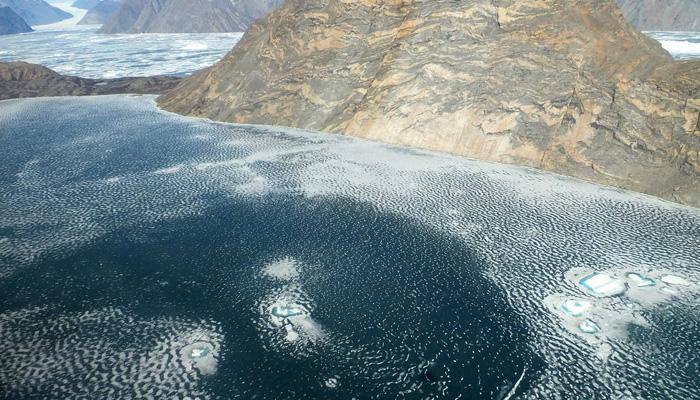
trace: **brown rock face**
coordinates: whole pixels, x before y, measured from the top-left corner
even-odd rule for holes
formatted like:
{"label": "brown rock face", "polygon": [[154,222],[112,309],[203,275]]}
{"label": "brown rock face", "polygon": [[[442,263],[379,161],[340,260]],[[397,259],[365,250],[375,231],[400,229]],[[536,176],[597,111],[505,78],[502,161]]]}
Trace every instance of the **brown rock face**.
{"label": "brown rock face", "polygon": [[179,113],[232,122],[283,125],[350,135],[391,143],[452,153],[489,161],[525,165],[655,195],[700,207],[700,127],[700,62],[677,63],[655,42],[628,25],[612,0],[396,0],[392,1],[350,0],[312,1],[288,0],[280,9],[253,25],[236,47],[220,63],[189,78],[159,100],[162,107]]}
{"label": "brown rock face", "polygon": [[31,97],[98,95],[131,93],[140,94],[160,94],[176,86],[180,79],[173,77],[164,76],[109,79],[102,80],[96,79],[87,79],[61,75],[50,69],[39,65],[22,62],[0,62],[0,100]]}

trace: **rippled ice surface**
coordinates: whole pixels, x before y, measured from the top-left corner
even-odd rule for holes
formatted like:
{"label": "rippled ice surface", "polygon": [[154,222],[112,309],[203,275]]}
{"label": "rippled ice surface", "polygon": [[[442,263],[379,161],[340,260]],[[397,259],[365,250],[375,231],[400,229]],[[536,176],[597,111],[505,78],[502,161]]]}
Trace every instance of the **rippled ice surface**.
{"label": "rippled ice surface", "polygon": [[114,78],[130,76],[175,75],[185,75],[213,64],[225,55],[237,42],[243,33],[191,34],[124,34],[108,35],[96,33],[98,26],[79,26],[55,29],[43,27],[35,32],[25,34],[0,36],[0,61],[14,61],[18,60],[41,64],[53,69],[60,73],[89,78]]}
{"label": "rippled ice surface", "polygon": [[695,59],[700,58],[700,32],[673,32],[658,31],[654,32],[644,32],[649,36],[659,41],[666,50],[677,59]]}
{"label": "rippled ice surface", "polygon": [[[159,112],[150,97],[111,96],[90,98],[40,99],[0,102],[0,270],[0,398],[92,396],[102,398],[171,397],[291,399],[568,398],[684,399],[699,398],[700,340],[698,283],[700,279],[700,212],[640,195],[636,195],[535,171],[410,150],[342,137],[284,129],[217,124]],[[622,295],[619,288],[625,278],[631,287]]]}

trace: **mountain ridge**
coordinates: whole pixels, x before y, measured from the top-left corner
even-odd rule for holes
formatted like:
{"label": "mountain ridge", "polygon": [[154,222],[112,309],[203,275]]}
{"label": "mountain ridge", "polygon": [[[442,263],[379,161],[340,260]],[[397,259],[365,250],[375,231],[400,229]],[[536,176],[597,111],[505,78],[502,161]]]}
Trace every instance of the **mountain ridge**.
{"label": "mountain ridge", "polygon": [[631,27],[611,0],[480,0],[458,3],[446,0],[424,1],[288,1],[265,19],[253,24],[238,45],[217,64],[182,81],[178,87],[158,99],[162,108],[183,114],[230,122],[277,125],[344,134],[401,145],[451,153],[489,161],[523,165],[655,195],[700,207],[700,134],[697,121],[700,116],[700,62],[676,63],[659,44]]}
{"label": "mountain ridge", "polygon": [[0,7],[4,6],[12,8],[14,12],[18,14],[24,21],[31,26],[49,24],[73,17],[71,14],[49,4],[42,0],[0,0]]}
{"label": "mountain ridge", "polygon": [[121,8],[106,21],[100,32],[105,33],[206,33],[245,31],[250,23],[266,14],[280,4],[282,0],[241,0],[234,2],[227,0],[125,0]]}
{"label": "mountain ridge", "polygon": [[123,2],[122,0],[101,0],[87,11],[85,15],[78,23],[78,25],[91,25],[104,24],[113,15],[120,10]]}
{"label": "mountain ridge", "polygon": [[33,31],[31,27],[10,7],[0,7],[0,35],[6,35],[11,34],[24,33]]}
{"label": "mountain ridge", "polygon": [[132,94],[160,94],[175,86],[180,78],[165,76],[139,77],[131,77],[112,79],[89,79],[63,75],[41,65],[22,62],[0,62],[0,100],[19,98],[57,96],[78,96],[134,93]]}
{"label": "mountain ridge", "polygon": [[700,31],[700,1],[694,0],[616,0],[616,2],[629,22],[640,30],[655,31]]}

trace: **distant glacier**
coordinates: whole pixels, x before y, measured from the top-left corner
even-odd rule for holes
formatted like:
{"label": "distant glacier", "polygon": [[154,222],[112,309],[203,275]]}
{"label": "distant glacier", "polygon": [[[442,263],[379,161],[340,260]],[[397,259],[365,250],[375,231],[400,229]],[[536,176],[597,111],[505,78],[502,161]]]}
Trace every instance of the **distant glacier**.
{"label": "distant glacier", "polygon": [[87,26],[38,31],[27,34],[4,36],[0,38],[0,61],[25,61],[44,65],[62,74],[98,79],[134,76],[172,75],[181,76],[212,65],[226,54],[242,38],[242,33],[186,34],[128,34],[106,35],[96,33],[97,26]]}

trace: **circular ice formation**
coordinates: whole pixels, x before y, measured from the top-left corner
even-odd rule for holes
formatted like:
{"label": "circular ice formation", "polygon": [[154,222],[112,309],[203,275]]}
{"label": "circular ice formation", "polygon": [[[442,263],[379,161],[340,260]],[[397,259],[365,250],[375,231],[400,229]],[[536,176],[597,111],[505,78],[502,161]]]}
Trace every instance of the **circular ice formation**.
{"label": "circular ice formation", "polygon": [[214,347],[210,342],[199,341],[187,345],[181,349],[181,360],[187,369],[195,368],[204,375],[211,375],[217,372],[217,362],[214,353]]}
{"label": "circular ice formation", "polygon": [[599,332],[600,330],[599,326],[594,322],[590,320],[586,320],[582,322],[581,322],[578,327],[579,327],[580,331],[587,334],[594,334]]}
{"label": "circular ice formation", "polygon": [[190,357],[194,359],[201,358],[205,357],[210,352],[208,347],[206,346],[202,346],[197,348],[192,349],[190,353]]}
{"label": "circular ice formation", "polygon": [[689,286],[690,282],[683,278],[678,276],[672,275],[666,275],[661,278],[661,279],[664,283],[672,285],[681,286]]}
{"label": "circular ice formation", "polygon": [[274,316],[282,318],[288,318],[301,315],[304,313],[304,310],[300,308],[291,306],[273,306],[271,312]]}
{"label": "circular ice formation", "polygon": [[324,384],[326,387],[331,389],[336,388],[339,386],[339,381],[337,377],[330,377],[332,378],[328,378],[324,383]]}
{"label": "circular ice formation", "polygon": [[560,307],[563,312],[573,317],[578,317],[583,315],[592,307],[592,303],[587,301],[574,299],[567,299],[562,303]]}

